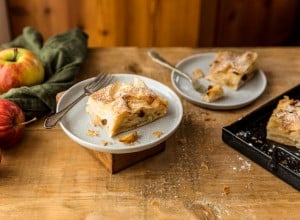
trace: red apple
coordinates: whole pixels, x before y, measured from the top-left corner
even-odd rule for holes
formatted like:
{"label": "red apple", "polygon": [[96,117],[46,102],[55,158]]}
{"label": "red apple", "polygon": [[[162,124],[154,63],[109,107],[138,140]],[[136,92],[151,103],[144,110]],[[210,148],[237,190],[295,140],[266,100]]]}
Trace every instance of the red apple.
{"label": "red apple", "polygon": [[23,134],[24,129],[25,125],[25,117],[23,112],[21,108],[13,102],[5,99],[0,99],[0,148],[9,148],[20,140]]}
{"label": "red apple", "polygon": [[21,48],[11,48],[0,51],[0,94],[7,92],[9,89],[24,86],[29,86],[41,83],[44,79],[44,68],[41,62],[36,55],[29,50]]}

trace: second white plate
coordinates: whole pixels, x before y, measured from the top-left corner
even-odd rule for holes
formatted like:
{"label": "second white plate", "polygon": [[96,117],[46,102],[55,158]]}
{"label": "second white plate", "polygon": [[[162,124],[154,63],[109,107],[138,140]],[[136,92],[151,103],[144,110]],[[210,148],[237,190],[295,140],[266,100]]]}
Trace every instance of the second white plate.
{"label": "second white plate", "polygon": [[[172,83],[177,92],[185,98],[191,102],[205,108],[212,109],[235,109],[243,107],[249,104],[255,100],[262,95],[265,89],[267,84],[267,80],[265,75],[262,70],[258,70],[254,77],[244,85],[237,91],[233,91],[229,89],[224,87],[225,97],[219,100],[210,103],[208,102],[202,101],[202,95],[194,90],[191,85],[187,80],[177,73],[173,71],[171,77]],[[176,67],[185,72],[191,76],[193,71],[198,68],[202,70],[206,75],[210,65],[214,59],[216,53],[205,53],[193,55],[184,59],[177,64]],[[199,79],[206,88],[210,84],[206,79]]]}

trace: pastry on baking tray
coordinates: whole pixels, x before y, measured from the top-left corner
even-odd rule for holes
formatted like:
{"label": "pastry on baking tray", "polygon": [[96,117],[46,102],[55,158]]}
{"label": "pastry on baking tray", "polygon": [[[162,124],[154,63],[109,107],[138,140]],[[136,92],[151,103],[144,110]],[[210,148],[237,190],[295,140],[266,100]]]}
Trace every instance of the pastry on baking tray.
{"label": "pastry on baking tray", "polygon": [[254,76],[255,72],[257,56],[257,53],[248,51],[241,53],[234,52],[228,51],[223,51],[217,53],[213,61],[210,66],[206,79],[218,84],[225,86],[233,90],[237,90]]}
{"label": "pastry on baking tray", "polygon": [[276,108],[274,109],[272,114],[267,124],[267,139],[290,146],[294,146],[300,148],[300,100],[295,99],[291,99],[287,96],[283,96],[285,97],[279,101]]}
{"label": "pastry on baking tray", "polygon": [[221,98],[224,96],[224,91],[222,87],[222,86],[216,84],[212,84],[210,85],[209,85],[204,95],[203,94],[202,100],[208,102],[212,102]]}
{"label": "pastry on baking tray", "polygon": [[127,131],[151,122],[163,116],[167,113],[168,105],[168,101],[148,88],[146,84],[140,79],[136,77],[132,83],[118,82],[111,84],[106,87],[99,90],[89,96],[86,108],[87,113],[89,114],[92,122],[95,126],[100,126],[104,128],[110,136],[114,136],[122,132]]}

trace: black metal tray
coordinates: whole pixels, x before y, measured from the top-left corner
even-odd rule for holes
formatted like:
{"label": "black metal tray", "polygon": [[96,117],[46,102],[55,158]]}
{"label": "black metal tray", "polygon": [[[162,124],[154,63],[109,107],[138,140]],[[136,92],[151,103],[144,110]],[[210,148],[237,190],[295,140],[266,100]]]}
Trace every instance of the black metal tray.
{"label": "black metal tray", "polygon": [[289,90],[260,107],[256,110],[228,126],[223,127],[222,132],[222,138],[225,143],[237,150],[272,173],[297,189],[300,190],[300,151],[298,148],[284,145],[266,139],[266,126],[270,116],[277,105],[279,100],[283,98],[285,95],[295,99],[300,99],[300,83],[299,85]]}

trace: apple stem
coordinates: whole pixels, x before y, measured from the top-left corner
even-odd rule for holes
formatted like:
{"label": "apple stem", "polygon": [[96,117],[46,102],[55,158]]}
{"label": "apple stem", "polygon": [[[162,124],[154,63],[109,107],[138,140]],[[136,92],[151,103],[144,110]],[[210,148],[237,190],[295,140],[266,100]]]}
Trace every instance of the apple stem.
{"label": "apple stem", "polygon": [[14,48],[14,55],[12,61],[15,62],[17,57],[18,52],[18,48]]}
{"label": "apple stem", "polygon": [[37,120],[37,118],[35,117],[31,119],[31,120],[20,123],[20,125],[23,125],[24,126],[30,123],[32,123],[32,122]]}

